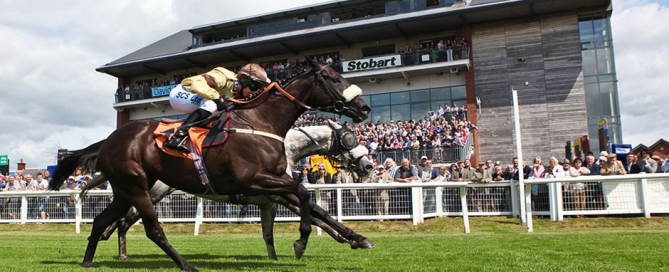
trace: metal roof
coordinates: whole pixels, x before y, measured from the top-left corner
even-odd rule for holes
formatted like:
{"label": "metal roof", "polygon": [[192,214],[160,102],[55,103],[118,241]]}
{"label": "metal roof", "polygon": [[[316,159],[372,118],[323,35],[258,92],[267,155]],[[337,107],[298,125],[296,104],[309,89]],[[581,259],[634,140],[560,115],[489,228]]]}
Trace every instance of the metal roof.
{"label": "metal roof", "polygon": [[[192,40],[191,32],[214,25],[209,25],[181,31],[130,54],[96,69],[98,71],[118,77],[132,77],[158,73],[165,74],[169,71],[199,67],[203,69],[215,64],[239,61],[249,61],[253,59],[291,53],[299,57],[303,57],[300,53],[305,51],[334,46],[348,46],[359,43],[435,32],[435,26],[445,29],[459,29],[466,24],[474,24],[505,19],[540,15],[558,12],[588,8],[601,8],[605,11],[610,5],[612,0],[472,0],[468,6],[438,7],[413,12],[379,16],[358,20],[346,21],[326,26],[280,33],[257,37],[244,38],[206,46],[191,48]],[[275,14],[286,17],[286,12]],[[335,5],[338,3],[327,3],[324,5]]]}

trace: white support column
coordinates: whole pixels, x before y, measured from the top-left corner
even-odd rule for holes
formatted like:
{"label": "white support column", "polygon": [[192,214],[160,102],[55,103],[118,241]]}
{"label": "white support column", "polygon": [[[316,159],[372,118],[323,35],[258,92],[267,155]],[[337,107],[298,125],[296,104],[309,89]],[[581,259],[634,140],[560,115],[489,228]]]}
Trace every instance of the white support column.
{"label": "white support column", "polygon": [[[513,100],[514,117],[516,146],[517,152],[517,157],[519,164],[519,168],[522,167],[523,158],[522,155],[522,146],[520,125],[519,114],[519,110],[517,90],[514,90],[512,86],[511,88]],[[519,194],[522,198],[525,194],[525,191],[523,169],[517,169],[519,178]],[[520,205],[520,219],[523,224],[527,221],[526,214],[526,205]]]}
{"label": "white support column", "polygon": [[556,221],[557,219],[557,195],[555,194],[556,188],[556,183],[552,182],[554,183],[551,183],[547,184],[549,200],[549,204],[550,218],[551,221]]}
{"label": "white support column", "polygon": [[443,188],[445,187],[435,187],[435,197],[436,213],[438,217],[443,217],[444,215],[443,208],[444,210],[443,203]]}
{"label": "white support column", "polygon": [[562,182],[558,182],[560,183],[555,183],[555,187],[556,205],[555,209],[556,207],[557,220],[562,222],[564,217],[563,212],[563,199]]}
{"label": "white support column", "polygon": [[28,214],[28,203],[26,195],[21,197],[20,217],[20,224],[26,224]]}
{"label": "white support column", "polygon": [[[340,224],[343,220],[342,218],[343,216],[343,198],[342,189],[338,188],[337,188],[335,192],[336,192],[336,203],[337,219]],[[332,208],[332,204],[334,203],[329,203],[330,208]]]}
{"label": "white support column", "polygon": [[[314,189],[315,195],[315,200],[317,205],[322,207],[322,200],[320,188],[316,188]],[[322,235],[322,229],[319,227],[316,228],[317,232],[317,235],[320,236]],[[341,222],[341,216],[338,215],[337,218],[338,222],[342,223]]]}
{"label": "white support column", "polygon": [[[643,178],[640,181],[641,193],[642,203],[642,207],[644,214],[645,218],[650,218],[651,216],[651,209],[650,200],[648,199],[649,195],[648,190],[647,179]],[[643,171],[642,174],[646,174]]]}
{"label": "white support column", "polygon": [[420,187],[413,187],[411,188],[412,192],[412,217],[413,225],[416,225],[423,222],[424,221],[423,216],[423,205],[422,188]]}
{"label": "white support column", "polygon": [[196,197],[196,204],[197,202],[196,211],[195,223],[194,232],[194,236],[198,236],[199,234],[200,227],[203,221],[203,198],[199,197]]}
{"label": "white support column", "polygon": [[465,233],[470,233],[470,229],[468,217],[468,211],[466,195],[466,186],[461,186],[460,189],[461,202],[462,210],[463,223],[465,228]]}
{"label": "white support column", "polygon": [[526,220],[527,228],[528,232],[533,232],[532,212],[531,199],[531,184],[526,184],[525,187],[525,193],[526,191],[525,200],[525,204],[527,213],[526,214]]}
{"label": "white support column", "polygon": [[75,231],[78,235],[81,231],[82,217],[82,199],[79,194],[74,194],[73,197],[74,202],[75,206]]}

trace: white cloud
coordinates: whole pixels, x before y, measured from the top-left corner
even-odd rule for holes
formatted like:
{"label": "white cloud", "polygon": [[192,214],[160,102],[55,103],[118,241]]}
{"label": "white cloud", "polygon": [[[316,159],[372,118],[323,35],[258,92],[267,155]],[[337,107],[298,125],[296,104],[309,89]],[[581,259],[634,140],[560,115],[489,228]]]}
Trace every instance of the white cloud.
{"label": "white cloud", "polygon": [[669,94],[669,78],[665,76],[669,68],[669,50],[666,45],[669,41],[669,9],[666,1],[619,0],[614,2],[614,13],[612,17],[612,24],[619,94],[621,109],[624,142],[634,145],[641,144],[650,145],[662,138],[668,139],[669,131],[669,119],[661,117],[666,110],[661,99]]}
{"label": "white cloud", "polygon": [[195,26],[321,2],[312,0],[270,1],[172,1],[156,0],[136,2],[127,0],[107,1],[96,1],[71,0],[67,1],[4,1],[0,14],[0,37],[4,38],[0,46],[0,115],[4,117],[0,127],[0,154],[8,154],[11,161],[10,169],[15,170],[17,162],[22,158],[29,168],[40,168],[55,164],[57,148],[79,149],[105,138],[115,129],[116,113],[112,108],[113,96],[117,81],[114,77],[96,72],[95,68],[121,57],[166,36]]}

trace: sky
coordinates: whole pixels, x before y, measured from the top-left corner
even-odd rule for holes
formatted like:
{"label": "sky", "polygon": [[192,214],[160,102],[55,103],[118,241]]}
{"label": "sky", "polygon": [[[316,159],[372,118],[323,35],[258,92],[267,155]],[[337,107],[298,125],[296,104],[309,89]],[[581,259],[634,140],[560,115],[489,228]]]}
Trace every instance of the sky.
{"label": "sky", "polygon": [[[284,0],[280,1],[250,0],[243,1],[159,0],[132,1],[128,0],[102,1],[69,0],[57,1],[36,0],[31,1],[0,0],[0,66],[0,155],[9,155],[11,171],[16,170],[16,163],[23,159],[27,168],[43,168],[56,163],[57,148],[80,149],[105,138],[115,129],[116,112],[112,107],[117,81],[115,77],[94,71],[99,67],[179,31],[196,26],[235,19],[329,1],[305,0]],[[669,93],[669,76],[665,76],[669,67],[669,0],[614,0],[612,24],[624,142],[634,145],[641,144],[650,145],[661,138],[669,139],[669,118],[660,118],[664,108],[660,98]]]}

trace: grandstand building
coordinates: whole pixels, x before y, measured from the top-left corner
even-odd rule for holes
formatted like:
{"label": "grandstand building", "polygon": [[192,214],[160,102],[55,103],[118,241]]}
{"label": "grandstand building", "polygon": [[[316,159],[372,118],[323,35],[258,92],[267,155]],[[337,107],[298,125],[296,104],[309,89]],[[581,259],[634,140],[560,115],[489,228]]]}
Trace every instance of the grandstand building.
{"label": "grandstand building", "polygon": [[363,88],[363,97],[372,108],[371,121],[376,122],[423,119],[428,112],[446,104],[460,108],[454,115],[468,118],[477,128],[472,131],[475,161],[486,159],[508,161],[515,156],[512,89],[518,90],[524,157],[564,157],[566,141],[589,134],[593,151],[598,152],[598,129],[602,120],[606,120],[611,143],[622,143],[622,136],[610,20],[613,4],[608,0],[355,0],[337,1],[204,25],[182,30],[96,69],[118,78],[118,88],[115,94],[118,126],[134,120],[184,116],[170,107],[167,96],[170,89],[184,77],[208,71],[219,65],[233,70],[249,62],[264,64],[273,79],[281,79],[297,71],[298,67],[287,65],[308,56],[332,62],[347,80]]}

